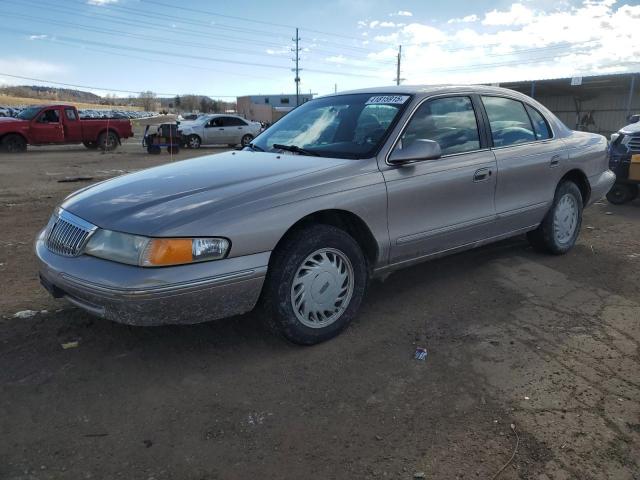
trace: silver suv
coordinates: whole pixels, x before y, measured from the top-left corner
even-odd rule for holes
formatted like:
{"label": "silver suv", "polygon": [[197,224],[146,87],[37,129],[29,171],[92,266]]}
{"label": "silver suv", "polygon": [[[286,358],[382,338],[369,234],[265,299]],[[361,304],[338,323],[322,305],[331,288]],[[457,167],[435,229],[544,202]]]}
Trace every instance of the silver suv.
{"label": "silver suv", "polygon": [[321,97],[301,105],[248,144],[245,149],[173,163],[126,175],[80,190],[63,201],[35,242],[43,284],[54,296],[63,297],[90,312],[122,323],[144,325],[195,323],[247,312],[260,303],[271,323],[293,342],[310,345],[332,337],[345,328],[357,313],[370,279],[412,264],[525,233],[536,248],[554,254],[563,254],[573,246],[580,231],[583,209],[606,194],[616,178],[607,165],[607,140],[600,135],[571,131],[541,104],[520,93],[493,87],[439,86],[369,89]]}

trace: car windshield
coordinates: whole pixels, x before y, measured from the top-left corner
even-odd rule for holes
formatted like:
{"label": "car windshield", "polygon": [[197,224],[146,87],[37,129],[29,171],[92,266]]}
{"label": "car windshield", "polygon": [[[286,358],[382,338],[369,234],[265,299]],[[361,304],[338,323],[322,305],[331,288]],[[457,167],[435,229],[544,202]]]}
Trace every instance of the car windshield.
{"label": "car windshield", "polygon": [[33,119],[41,109],[41,107],[30,107],[21,111],[17,116],[18,119],[29,120]]}
{"label": "car windshield", "polygon": [[366,94],[349,94],[322,98],[305,103],[288,114],[256,138],[252,144],[255,149],[268,152],[285,151],[284,147],[293,147],[285,150],[298,154],[309,154],[328,157],[343,158],[368,158],[376,154],[404,108],[409,103],[410,95]]}

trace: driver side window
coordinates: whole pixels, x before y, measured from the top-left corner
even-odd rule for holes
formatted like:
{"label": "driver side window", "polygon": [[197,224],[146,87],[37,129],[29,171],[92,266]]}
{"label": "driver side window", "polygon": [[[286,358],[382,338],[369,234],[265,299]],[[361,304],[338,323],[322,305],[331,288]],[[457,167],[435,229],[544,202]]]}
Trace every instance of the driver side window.
{"label": "driver side window", "polygon": [[396,148],[406,148],[417,140],[432,140],[438,142],[443,155],[447,155],[468,152],[480,149],[480,140],[475,112],[470,97],[460,96],[430,100],[424,103],[419,107],[411,119]]}
{"label": "driver side window", "polygon": [[59,114],[57,110],[53,109],[48,109],[50,110],[46,110],[40,114],[38,121],[41,123],[59,123]]}

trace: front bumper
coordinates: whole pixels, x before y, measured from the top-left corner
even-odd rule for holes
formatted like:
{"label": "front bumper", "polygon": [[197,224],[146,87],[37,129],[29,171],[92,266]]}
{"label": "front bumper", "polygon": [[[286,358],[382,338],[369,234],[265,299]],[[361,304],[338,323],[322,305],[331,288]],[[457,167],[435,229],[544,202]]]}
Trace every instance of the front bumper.
{"label": "front bumper", "polygon": [[589,183],[591,188],[591,192],[587,206],[591,205],[605,196],[609,191],[615,182],[616,180],[616,174],[610,170],[607,170],[602,173],[589,178]]}
{"label": "front bumper", "polygon": [[48,250],[41,232],[36,241],[35,248],[40,267],[41,284],[55,297],[63,298],[94,315],[124,324],[145,326],[175,324],[194,324],[248,312],[256,305],[265,278],[270,252],[220,260],[172,267],[146,268],[122,264],[84,255],[70,258],[55,254]]}

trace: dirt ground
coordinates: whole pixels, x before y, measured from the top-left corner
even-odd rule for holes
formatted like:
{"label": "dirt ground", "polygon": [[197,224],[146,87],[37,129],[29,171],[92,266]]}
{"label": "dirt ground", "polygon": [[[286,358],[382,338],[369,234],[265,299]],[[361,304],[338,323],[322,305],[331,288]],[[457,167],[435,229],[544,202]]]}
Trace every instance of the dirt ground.
{"label": "dirt ground", "polygon": [[[89,182],[57,183],[65,177],[86,176],[98,180],[171,160],[168,154],[147,156],[135,138],[110,155],[86,151],[82,147],[36,148],[24,155],[0,155],[0,479],[353,479],[472,478],[493,479],[516,450],[512,461],[500,474],[500,479],[640,479],[640,202],[619,207],[600,202],[586,212],[578,245],[566,257],[537,255],[521,237],[394,273],[386,282],[372,284],[358,318],[344,334],[324,344],[306,349],[271,336],[262,326],[260,312],[213,323],[190,326],[149,328],[129,327],[94,318],[65,303],[51,299],[39,285],[31,241],[64,196]],[[222,150],[181,151],[173,160]],[[424,362],[413,359],[417,345],[429,351]],[[28,309],[40,312],[30,318],[15,318],[14,313]],[[66,342],[79,342],[76,348],[63,349]]]}

